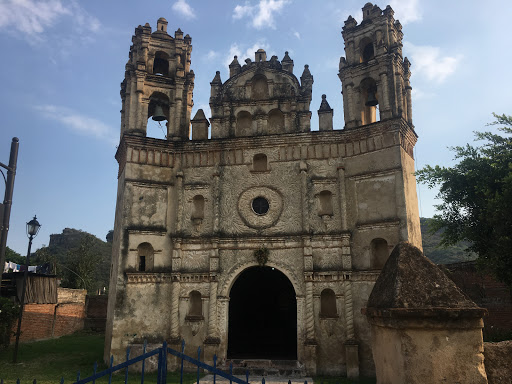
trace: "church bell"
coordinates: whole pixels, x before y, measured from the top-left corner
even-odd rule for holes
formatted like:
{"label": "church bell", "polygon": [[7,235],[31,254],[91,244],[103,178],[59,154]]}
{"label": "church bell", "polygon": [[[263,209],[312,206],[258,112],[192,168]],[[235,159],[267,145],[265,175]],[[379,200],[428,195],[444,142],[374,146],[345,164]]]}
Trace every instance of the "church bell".
{"label": "church bell", "polygon": [[164,114],[162,108],[158,103],[155,107],[155,111],[152,117],[152,120],[157,121],[159,122],[167,119],[167,118]]}
{"label": "church bell", "polygon": [[374,106],[378,105],[378,101],[375,96],[375,91],[373,90],[368,90],[368,94],[366,102],[365,101],[365,106]]}

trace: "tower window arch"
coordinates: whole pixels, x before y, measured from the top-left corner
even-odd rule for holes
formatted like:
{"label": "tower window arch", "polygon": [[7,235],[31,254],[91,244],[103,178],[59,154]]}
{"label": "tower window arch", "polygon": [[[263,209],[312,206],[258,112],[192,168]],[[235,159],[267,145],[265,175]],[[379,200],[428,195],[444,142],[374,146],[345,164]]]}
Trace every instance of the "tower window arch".
{"label": "tower window arch", "polygon": [[279,133],[283,131],[284,125],[284,114],[278,109],[274,109],[269,112],[268,117],[268,129],[270,134]]}
{"label": "tower window arch", "polygon": [[247,136],[251,135],[252,131],[252,116],[249,112],[245,111],[241,111],[237,114],[236,125],[236,136]]}
{"label": "tower window arch", "polygon": [[267,157],[265,154],[259,153],[260,154],[255,154],[253,158],[253,171],[259,172],[263,172],[268,170],[268,166]]}
{"label": "tower window arch", "polygon": [[322,291],[320,297],[321,305],[320,316],[325,318],[329,318],[338,317],[337,310],[336,302],[336,298],[335,294],[333,290],[327,288]]}
{"label": "tower window arch", "polygon": [[370,262],[371,268],[376,269],[381,269],[386,262],[389,256],[388,244],[386,240],[381,238],[377,238],[372,240],[370,244],[371,258]]}
{"label": "tower window arch", "polygon": [[373,40],[368,37],[366,37],[361,40],[359,45],[360,57],[360,63],[367,62],[375,57],[374,47]]}
{"label": "tower window arch", "polygon": [[359,89],[360,89],[360,116],[362,125],[365,125],[373,123],[377,121],[377,106],[379,103],[379,94],[376,82],[373,78],[368,77],[361,81]]}
{"label": "tower window arch", "polygon": [[156,51],[155,56],[153,64],[153,74],[158,75],[165,76],[169,76],[169,57],[166,53],[161,51]]}
{"label": "tower window arch", "polygon": [[318,214],[321,216],[332,216],[333,214],[332,194],[331,192],[327,190],[322,190],[318,195],[318,199],[319,207]]}
{"label": "tower window arch", "polygon": [[148,109],[148,117],[146,133],[146,137],[166,138],[168,133],[167,131],[169,118],[169,106],[170,104],[168,96],[161,92],[153,92],[149,98]]}
{"label": "tower window arch", "polygon": [[138,260],[138,271],[143,272],[152,271],[154,267],[154,249],[150,243],[145,242],[140,244],[137,248]]}

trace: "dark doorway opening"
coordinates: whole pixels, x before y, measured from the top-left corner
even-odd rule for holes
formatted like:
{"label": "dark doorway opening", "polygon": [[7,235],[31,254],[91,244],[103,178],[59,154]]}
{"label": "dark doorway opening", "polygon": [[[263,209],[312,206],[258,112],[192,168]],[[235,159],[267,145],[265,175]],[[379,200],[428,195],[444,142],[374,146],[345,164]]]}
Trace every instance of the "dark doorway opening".
{"label": "dark doorway opening", "polygon": [[297,307],[295,291],[289,279],[281,272],[274,268],[257,266],[249,268],[242,272],[231,288],[229,307],[228,358],[273,359],[293,360],[297,359]]}

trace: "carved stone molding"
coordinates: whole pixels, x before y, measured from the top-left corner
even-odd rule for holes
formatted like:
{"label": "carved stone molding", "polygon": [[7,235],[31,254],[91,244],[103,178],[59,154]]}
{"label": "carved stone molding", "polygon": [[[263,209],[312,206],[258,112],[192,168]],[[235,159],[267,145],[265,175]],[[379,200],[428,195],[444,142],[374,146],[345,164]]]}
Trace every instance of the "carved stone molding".
{"label": "carved stone molding", "polygon": [[[281,194],[277,191],[268,187],[254,187],[244,191],[239,197],[238,204],[238,212],[244,223],[250,227],[259,229],[271,227],[278,221],[283,209],[283,202]],[[257,214],[252,208],[252,201],[258,197],[262,197],[268,200],[269,206],[268,212],[264,214]]]}

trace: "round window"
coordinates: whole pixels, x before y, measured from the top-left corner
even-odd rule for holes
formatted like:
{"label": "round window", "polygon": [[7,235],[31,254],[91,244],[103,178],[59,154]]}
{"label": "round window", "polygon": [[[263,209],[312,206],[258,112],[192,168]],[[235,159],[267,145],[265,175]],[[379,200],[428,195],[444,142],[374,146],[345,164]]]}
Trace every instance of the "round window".
{"label": "round window", "polygon": [[252,202],[252,208],[255,213],[259,215],[264,215],[268,212],[269,208],[269,204],[268,200],[263,197],[259,196],[261,197],[256,197]]}

